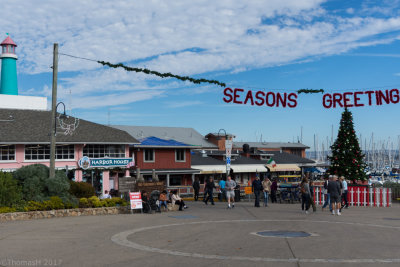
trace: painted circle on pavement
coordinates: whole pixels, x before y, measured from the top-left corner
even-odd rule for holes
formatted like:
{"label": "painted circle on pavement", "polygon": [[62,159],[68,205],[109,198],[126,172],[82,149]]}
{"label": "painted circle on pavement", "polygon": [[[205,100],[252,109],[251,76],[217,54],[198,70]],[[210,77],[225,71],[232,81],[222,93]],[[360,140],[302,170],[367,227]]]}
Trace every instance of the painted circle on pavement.
{"label": "painted circle on pavement", "polygon": [[364,226],[400,230],[400,227],[383,225],[348,222],[317,221],[303,220],[222,220],[220,221],[205,221],[181,223],[161,225],[147,227],[143,227],[121,232],[114,235],[111,239],[114,243],[139,250],[143,251],[179,256],[208,259],[227,260],[249,261],[260,262],[283,262],[306,263],[400,263],[400,258],[363,259],[340,259],[334,258],[330,259],[316,258],[312,258],[308,259],[304,258],[286,258],[288,259],[281,258],[259,257],[234,256],[214,255],[197,253],[185,252],[163,249],[147,246],[128,240],[128,236],[145,231],[169,227],[188,225],[218,223],[247,222],[295,222],[318,223],[338,224],[347,225]]}

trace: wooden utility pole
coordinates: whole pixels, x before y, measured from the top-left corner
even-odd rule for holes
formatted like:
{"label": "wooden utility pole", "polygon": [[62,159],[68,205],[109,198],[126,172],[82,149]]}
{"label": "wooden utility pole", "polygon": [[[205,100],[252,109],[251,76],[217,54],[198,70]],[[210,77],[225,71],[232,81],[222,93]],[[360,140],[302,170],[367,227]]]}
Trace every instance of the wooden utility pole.
{"label": "wooden utility pole", "polygon": [[53,70],[52,93],[52,98],[51,121],[51,128],[50,151],[50,165],[49,178],[55,178],[55,158],[56,136],[56,117],[57,109],[56,111],[57,97],[57,84],[58,62],[58,44],[54,42],[53,57]]}

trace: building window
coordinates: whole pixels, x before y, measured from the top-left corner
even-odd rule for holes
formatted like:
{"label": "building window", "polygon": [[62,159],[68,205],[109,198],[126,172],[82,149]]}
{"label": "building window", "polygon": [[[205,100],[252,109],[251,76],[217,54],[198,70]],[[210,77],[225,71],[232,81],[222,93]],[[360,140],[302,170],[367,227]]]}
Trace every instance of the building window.
{"label": "building window", "polygon": [[182,176],[180,175],[171,175],[170,178],[170,186],[177,186],[182,185]]}
{"label": "building window", "polygon": [[86,156],[90,158],[103,158],[107,157],[114,158],[124,158],[125,156],[125,146],[123,145],[86,145],[83,150],[83,156]]}
{"label": "building window", "polygon": [[[25,148],[25,160],[49,160],[50,158],[50,146],[48,145],[43,145],[39,144],[37,145],[26,145]],[[65,160],[72,159],[72,160],[75,158],[74,153],[74,145],[56,145],[55,154],[56,161],[57,160]]]}
{"label": "building window", "polygon": [[3,161],[14,161],[15,159],[15,145],[1,145],[0,148],[0,160]]}
{"label": "building window", "polygon": [[185,162],[185,149],[176,149],[175,152],[175,161],[180,162]]}
{"label": "building window", "polygon": [[154,150],[152,149],[144,149],[144,162],[154,162],[155,160]]}

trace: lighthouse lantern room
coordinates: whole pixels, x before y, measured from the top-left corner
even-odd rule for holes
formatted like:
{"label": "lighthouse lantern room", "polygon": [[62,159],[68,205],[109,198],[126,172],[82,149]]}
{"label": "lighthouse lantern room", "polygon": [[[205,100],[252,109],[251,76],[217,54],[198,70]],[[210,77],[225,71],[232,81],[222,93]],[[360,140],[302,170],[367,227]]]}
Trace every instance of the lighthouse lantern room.
{"label": "lighthouse lantern room", "polygon": [[1,81],[0,94],[13,95],[18,95],[17,77],[16,62],[18,58],[15,51],[17,46],[15,42],[9,36],[0,44],[2,48],[1,50],[2,52],[0,56],[2,62],[1,75]]}

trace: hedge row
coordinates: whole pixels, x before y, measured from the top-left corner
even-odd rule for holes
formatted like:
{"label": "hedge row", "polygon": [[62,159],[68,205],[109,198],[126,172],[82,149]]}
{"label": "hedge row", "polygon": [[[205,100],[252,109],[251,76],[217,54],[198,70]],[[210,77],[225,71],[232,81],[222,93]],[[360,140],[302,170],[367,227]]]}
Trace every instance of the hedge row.
{"label": "hedge row", "polygon": [[122,199],[117,197],[109,199],[100,199],[95,196],[93,196],[89,198],[81,198],[79,201],[79,207],[82,208],[91,208],[106,207],[123,206],[127,206],[127,202],[126,201]]}
{"label": "hedge row", "polygon": [[124,200],[119,198],[105,199],[100,199],[95,196],[88,198],[81,198],[79,201],[79,205],[72,203],[67,203],[63,202],[61,198],[57,196],[54,196],[49,199],[41,202],[37,201],[29,201],[22,207],[15,208],[5,207],[0,207],[0,213],[4,213],[20,211],[35,211],[56,210],[60,209],[83,208],[92,208],[105,207],[126,206],[127,202]]}

